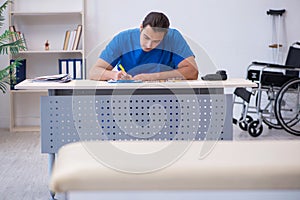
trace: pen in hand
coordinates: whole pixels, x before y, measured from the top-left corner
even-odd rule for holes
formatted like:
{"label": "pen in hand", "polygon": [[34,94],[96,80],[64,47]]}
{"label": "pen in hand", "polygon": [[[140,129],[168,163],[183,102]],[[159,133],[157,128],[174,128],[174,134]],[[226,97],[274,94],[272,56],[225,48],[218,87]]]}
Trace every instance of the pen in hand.
{"label": "pen in hand", "polygon": [[124,67],[123,68],[122,64],[118,64],[118,66],[121,70],[123,72],[120,78],[122,80],[131,80],[132,79],[131,75],[127,74]]}
{"label": "pen in hand", "polygon": [[123,64],[119,64],[118,66],[121,70],[122,71],[126,73],[126,72],[123,66],[121,65]]}

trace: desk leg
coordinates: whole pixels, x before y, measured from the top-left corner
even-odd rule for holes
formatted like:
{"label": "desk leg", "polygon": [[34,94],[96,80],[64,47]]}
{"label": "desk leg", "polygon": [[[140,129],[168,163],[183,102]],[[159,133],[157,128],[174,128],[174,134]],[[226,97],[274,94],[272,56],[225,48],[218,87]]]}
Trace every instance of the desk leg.
{"label": "desk leg", "polygon": [[55,153],[49,153],[48,156],[49,154],[48,163],[48,168],[49,176],[51,176],[55,160]]}
{"label": "desk leg", "polygon": [[[48,156],[49,156],[48,159],[48,168],[49,178],[52,174],[52,173],[55,161],[55,153],[49,153]],[[55,94],[55,90],[51,89],[49,89],[48,92],[48,96],[54,96]],[[55,197],[55,192],[54,192],[50,190],[49,193],[50,191],[51,200],[56,200]]]}
{"label": "desk leg", "polygon": [[[49,154],[48,163],[48,168],[49,178],[51,175],[53,170],[55,159],[55,153],[49,153],[48,156]],[[54,96],[55,92],[55,90],[51,89],[49,89],[48,92],[48,96]],[[50,191],[51,200],[55,200],[55,192],[54,192],[50,190],[49,193]]]}
{"label": "desk leg", "polygon": [[[48,162],[48,171],[50,177],[52,173],[55,160],[55,155],[56,154],[52,153],[47,154],[49,155]],[[54,192],[50,190],[50,192],[51,200],[55,200],[55,192]]]}

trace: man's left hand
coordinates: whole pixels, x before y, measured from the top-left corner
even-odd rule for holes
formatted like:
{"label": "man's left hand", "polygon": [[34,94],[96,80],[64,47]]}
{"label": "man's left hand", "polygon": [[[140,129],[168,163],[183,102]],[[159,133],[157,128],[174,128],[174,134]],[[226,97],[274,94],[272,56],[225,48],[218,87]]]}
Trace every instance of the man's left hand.
{"label": "man's left hand", "polygon": [[149,81],[151,81],[156,80],[154,76],[152,75],[154,74],[150,74],[144,73],[143,74],[139,74],[133,77],[133,80]]}

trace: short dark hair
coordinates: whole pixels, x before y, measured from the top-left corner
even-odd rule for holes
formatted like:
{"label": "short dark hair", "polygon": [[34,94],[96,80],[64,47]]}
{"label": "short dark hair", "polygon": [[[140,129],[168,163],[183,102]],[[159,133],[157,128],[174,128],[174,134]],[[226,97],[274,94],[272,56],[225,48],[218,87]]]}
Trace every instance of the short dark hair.
{"label": "short dark hair", "polygon": [[154,31],[163,32],[167,32],[168,28],[169,28],[170,24],[168,17],[164,14],[159,12],[150,12],[144,19],[142,25],[144,29],[147,25],[148,25],[153,28]]}

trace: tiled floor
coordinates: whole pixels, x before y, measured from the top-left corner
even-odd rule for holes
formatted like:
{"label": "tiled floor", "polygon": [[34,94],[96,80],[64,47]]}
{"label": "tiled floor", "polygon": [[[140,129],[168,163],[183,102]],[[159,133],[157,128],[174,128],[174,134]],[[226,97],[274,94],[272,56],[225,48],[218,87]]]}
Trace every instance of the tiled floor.
{"label": "tiled floor", "polygon": [[[48,183],[47,168],[47,154],[40,154],[40,135],[38,132],[10,133],[8,130],[0,129],[0,195],[1,193],[0,199],[3,200],[19,199],[30,200],[49,199]],[[237,125],[233,125],[234,134],[233,135],[234,140],[283,140],[300,139],[300,137],[294,136],[282,130],[277,130],[273,129],[271,130],[265,129],[262,135],[256,138],[251,137],[246,131],[242,131]],[[56,195],[58,200],[63,199],[63,194]]]}
{"label": "tiled floor", "polygon": [[254,137],[250,136],[248,132],[246,131],[241,130],[237,125],[233,125],[234,134],[233,135],[234,140],[285,140],[300,139],[300,136],[296,136],[289,133],[282,129],[269,129],[266,127],[264,127],[263,133],[259,136],[258,137]]}

